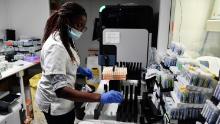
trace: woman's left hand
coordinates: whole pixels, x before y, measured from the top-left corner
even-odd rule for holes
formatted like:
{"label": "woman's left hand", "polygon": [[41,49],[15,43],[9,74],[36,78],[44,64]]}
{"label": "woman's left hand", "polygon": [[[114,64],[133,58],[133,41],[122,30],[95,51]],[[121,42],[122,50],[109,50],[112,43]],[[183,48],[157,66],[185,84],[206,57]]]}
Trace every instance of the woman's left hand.
{"label": "woman's left hand", "polygon": [[86,75],[88,80],[92,79],[93,78],[93,74],[91,70],[89,68],[85,68],[85,71],[87,75]]}
{"label": "woman's left hand", "polygon": [[83,75],[84,76],[86,76],[88,80],[92,79],[93,78],[93,74],[91,70],[88,68],[78,67],[77,72]]}

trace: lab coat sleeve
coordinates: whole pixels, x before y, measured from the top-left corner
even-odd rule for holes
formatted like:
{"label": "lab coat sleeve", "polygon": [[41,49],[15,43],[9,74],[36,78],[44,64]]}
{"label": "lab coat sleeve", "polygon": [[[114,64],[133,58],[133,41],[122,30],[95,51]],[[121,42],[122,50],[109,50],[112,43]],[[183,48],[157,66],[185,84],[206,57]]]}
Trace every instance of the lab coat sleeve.
{"label": "lab coat sleeve", "polygon": [[62,46],[55,44],[53,45],[51,45],[48,49],[44,51],[44,57],[43,55],[44,63],[43,61],[44,69],[43,67],[44,71],[44,75],[46,75],[61,74],[66,75],[67,58],[67,56],[66,54],[69,54],[64,50],[66,49]]}
{"label": "lab coat sleeve", "polygon": [[67,83],[67,79],[66,75],[60,74],[55,74],[53,75],[47,75],[47,77],[50,81],[52,86],[53,86],[53,89],[51,90],[56,91],[58,89],[65,87],[69,87],[71,86]]}

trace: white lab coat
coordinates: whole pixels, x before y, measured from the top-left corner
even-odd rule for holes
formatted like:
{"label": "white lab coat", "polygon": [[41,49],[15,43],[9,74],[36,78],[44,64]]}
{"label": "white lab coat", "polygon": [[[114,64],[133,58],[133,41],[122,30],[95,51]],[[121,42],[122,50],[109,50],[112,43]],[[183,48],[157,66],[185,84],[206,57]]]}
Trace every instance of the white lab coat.
{"label": "white lab coat", "polygon": [[[36,102],[41,110],[47,113],[49,112],[49,107],[50,109],[50,114],[53,115],[62,115],[67,113],[71,111],[74,107],[74,102],[66,99],[58,98],[56,95],[55,90],[65,86],[70,87],[74,89],[74,85],[76,80],[76,75],[77,69],[80,64],[80,59],[76,51],[72,49],[71,49],[76,61],[72,62],[70,57],[67,51],[62,43],[58,32],[55,32],[47,39],[42,48],[41,54],[41,58],[42,76],[39,82],[36,95]],[[53,85],[47,77],[49,75],[53,75],[56,74],[61,74],[66,76],[66,81],[60,82]]]}

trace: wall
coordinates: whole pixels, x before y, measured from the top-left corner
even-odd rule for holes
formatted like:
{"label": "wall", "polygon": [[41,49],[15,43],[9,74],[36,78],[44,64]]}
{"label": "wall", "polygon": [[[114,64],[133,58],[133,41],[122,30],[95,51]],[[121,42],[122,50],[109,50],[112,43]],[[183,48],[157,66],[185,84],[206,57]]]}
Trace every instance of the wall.
{"label": "wall", "polygon": [[212,18],[214,19],[218,18],[216,19],[220,19],[220,0],[215,0],[212,12]]}
{"label": "wall", "polygon": [[49,0],[7,0],[8,6],[8,12],[7,14],[9,15],[8,22],[8,27],[12,28],[16,30],[16,37],[19,38],[20,36],[25,37],[35,37],[42,38],[43,32],[44,27],[47,19],[49,16]]}
{"label": "wall", "polygon": [[[205,30],[206,24],[206,22],[209,16],[210,12],[210,7],[213,1],[214,0],[176,0],[175,14],[174,17],[174,26],[172,42],[173,41],[179,42],[184,45],[186,49],[188,54],[193,57],[196,57],[202,55],[211,55],[220,57],[220,53],[218,52],[220,48],[220,37],[219,33],[216,33],[210,32],[207,39],[207,42],[204,46],[205,38],[206,34],[207,36],[207,31]],[[202,47],[205,46],[204,52],[201,53]],[[181,9],[182,7],[182,11],[181,13]],[[181,24],[181,28],[180,30],[180,26]],[[182,17],[182,22],[181,20]]]}
{"label": "wall", "polygon": [[201,55],[206,56],[213,56],[220,57],[220,32],[209,32],[207,39],[207,41],[205,42],[203,46],[204,46],[203,51],[202,50]]}
{"label": "wall", "polygon": [[87,49],[93,46],[95,46],[93,47],[99,46],[97,41],[92,41],[92,37],[94,20],[96,17],[100,17],[98,16],[99,8],[103,5],[116,5],[120,3],[120,4],[131,3],[136,3],[142,5],[147,5],[154,6],[154,12],[157,13],[159,12],[159,6],[158,1],[160,0],[108,0],[110,1],[104,0],[106,1],[100,0],[75,0],[75,1],[83,6],[86,10],[88,16],[87,19],[87,24],[88,30],[87,30],[79,41],[77,41],[77,47],[79,50],[79,51],[81,58],[81,64],[84,65],[85,65],[85,61],[84,61],[88,54]]}
{"label": "wall", "polygon": [[169,35],[169,30],[170,14],[171,4],[171,0],[161,0],[160,3],[159,20],[158,34],[158,38],[157,49],[159,54],[164,54],[168,46],[169,37],[168,33]]}
{"label": "wall", "polygon": [[1,40],[4,36],[2,35],[4,35],[4,31],[7,27],[8,23],[7,25],[7,19],[8,17],[7,14],[8,16],[7,11],[7,2],[6,1],[8,0],[0,0],[0,38]]}
{"label": "wall", "polygon": [[[6,27],[15,29],[17,34],[17,38],[21,37],[19,36],[26,37],[37,37],[42,38],[43,33],[43,29],[45,25],[46,21],[49,16],[49,0],[2,0],[5,2],[2,4],[0,4],[1,9],[2,9],[1,5],[8,5],[6,14],[8,15],[7,20],[2,22],[7,22],[7,24],[3,24],[3,25],[7,25]],[[94,20],[98,15],[99,8],[103,5],[112,4],[116,5],[117,4],[132,3],[136,3],[142,5],[148,5],[153,6],[154,10],[154,12],[158,14],[160,5],[159,7],[160,0],[113,0],[109,1],[97,0],[75,0],[75,1],[83,6],[86,10],[88,15],[88,19],[87,24],[88,30],[87,30],[79,41],[77,41],[77,47],[79,48],[79,52],[81,57],[81,61],[82,65],[85,65],[85,58],[86,58],[88,54],[87,49],[93,46],[97,47],[99,46],[97,41],[92,41],[92,37]],[[1,14],[3,12],[1,11],[0,11]],[[2,21],[1,19],[0,24]],[[4,26],[3,29],[5,28]]]}

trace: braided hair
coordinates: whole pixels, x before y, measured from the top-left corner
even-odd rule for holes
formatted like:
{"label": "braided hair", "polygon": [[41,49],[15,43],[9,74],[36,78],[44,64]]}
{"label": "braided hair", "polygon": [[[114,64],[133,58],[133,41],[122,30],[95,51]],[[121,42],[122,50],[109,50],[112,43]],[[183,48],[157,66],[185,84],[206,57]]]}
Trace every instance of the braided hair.
{"label": "braided hair", "polygon": [[73,62],[75,59],[72,52],[71,51],[70,47],[77,51],[74,43],[71,41],[72,39],[68,37],[68,29],[67,25],[69,24],[81,16],[87,16],[86,12],[84,8],[78,4],[73,2],[66,2],[61,6],[59,10],[55,11],[49,18],[47,21],[44,31],[43,39],[42,42],[44,43],[48,38],[51,34],[57,31],[58,31],[62,42],[69,55]]}

